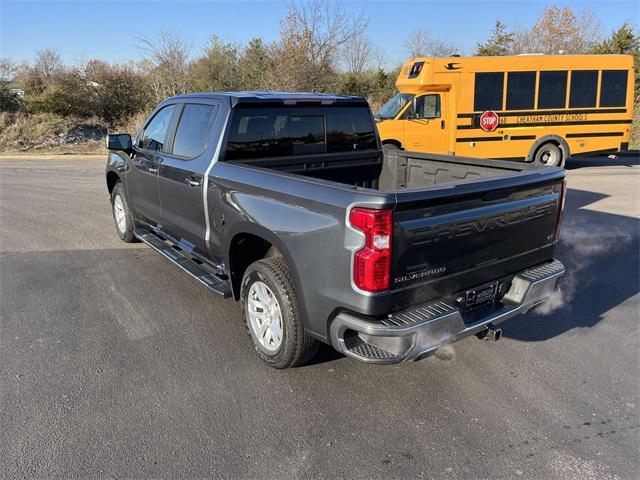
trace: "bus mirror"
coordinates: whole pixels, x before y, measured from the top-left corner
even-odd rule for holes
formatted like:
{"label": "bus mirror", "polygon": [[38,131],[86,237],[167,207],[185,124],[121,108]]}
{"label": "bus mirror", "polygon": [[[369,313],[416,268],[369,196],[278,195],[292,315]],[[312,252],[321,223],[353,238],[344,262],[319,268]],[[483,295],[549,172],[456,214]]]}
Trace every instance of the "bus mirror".
{"label": "bus mirror", "polygon": [[407,109],[404,115],[404,119],[411,120],[418,118],[416,115],[417,109],[417,102],[415,96],[411,101],[411,103]]}

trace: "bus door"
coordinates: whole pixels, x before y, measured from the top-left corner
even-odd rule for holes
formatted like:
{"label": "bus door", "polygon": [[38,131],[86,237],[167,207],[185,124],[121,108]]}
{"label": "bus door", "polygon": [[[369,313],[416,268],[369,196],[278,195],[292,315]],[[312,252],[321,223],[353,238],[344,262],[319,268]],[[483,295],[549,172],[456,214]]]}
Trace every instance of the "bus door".
{"label": "bus door", "polygon": [[447,153],[448,137],[445,94],[438,92],[416,96],[404,114],[404,143],[406,150],[415,151],[437,153]]}

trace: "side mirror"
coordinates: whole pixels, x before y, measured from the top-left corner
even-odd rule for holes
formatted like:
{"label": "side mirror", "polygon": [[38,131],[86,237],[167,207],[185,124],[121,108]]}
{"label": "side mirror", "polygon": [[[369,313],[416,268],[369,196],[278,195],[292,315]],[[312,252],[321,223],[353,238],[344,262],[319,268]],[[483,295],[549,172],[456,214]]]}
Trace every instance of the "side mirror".
{"label": "side mirror", "polygon": [[416,119],[417,113],[417,98],[414,96],[412,99],[412,103],[410,109],[408,118],[411,119]]}
{"label": "side mirror", "polygon": [[128,152],[132,151],[132,139],[130,134],[108,134],[106,138],[106,145],[107,149],[112,150]]}

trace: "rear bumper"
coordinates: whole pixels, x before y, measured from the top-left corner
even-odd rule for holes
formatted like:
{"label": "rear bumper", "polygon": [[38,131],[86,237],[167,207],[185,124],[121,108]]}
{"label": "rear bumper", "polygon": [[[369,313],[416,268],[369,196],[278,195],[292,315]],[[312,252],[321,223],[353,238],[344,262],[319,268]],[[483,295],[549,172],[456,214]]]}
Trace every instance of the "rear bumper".
{"label": "rear bumper", "polygon": [[416,360],[436,350],[442,346],[486,329],[489,324],[496,324],[528,311],[533,307],[549,299],[555,290],[558,279],[564,274],[565,269],[561,262],[556,260],[522,271],[515,276],[509,289],[501,300],[498,308],[485,316],[474,319],[472,323],[465,323],[462,312],[455,306],[443,300],[438,300],[394,314],[383,320],[367,320],[347,312],[340,313],[331,324],[330,331],[331,342],[336,349],[344,354],[369,363],[395,363]]}

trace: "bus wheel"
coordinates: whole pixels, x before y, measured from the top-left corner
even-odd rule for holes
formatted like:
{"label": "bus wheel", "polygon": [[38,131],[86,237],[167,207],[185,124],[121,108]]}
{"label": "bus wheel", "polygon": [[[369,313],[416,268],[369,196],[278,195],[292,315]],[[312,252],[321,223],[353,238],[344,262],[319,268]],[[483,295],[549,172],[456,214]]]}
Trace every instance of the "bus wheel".
{"label": "bus wheel", "polygon": [[552,143],[546,143],[539,147],[535,154],[534,158],[534,162],[539,165],[545,167],[549,167],[560,166],[562,163],[562,153],[560,149],[556,144]]}
{"label": "bus wheel", "polygon": [[394,151],[401,150],[401,149],[397,144],[393,143],[384,143],[382,146],[383,150]]}

